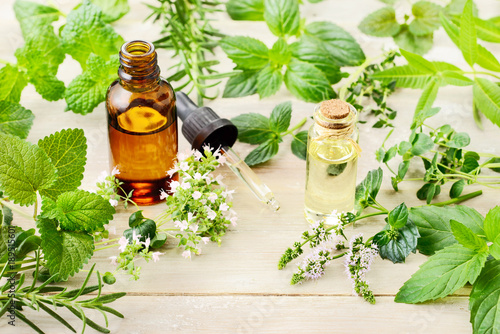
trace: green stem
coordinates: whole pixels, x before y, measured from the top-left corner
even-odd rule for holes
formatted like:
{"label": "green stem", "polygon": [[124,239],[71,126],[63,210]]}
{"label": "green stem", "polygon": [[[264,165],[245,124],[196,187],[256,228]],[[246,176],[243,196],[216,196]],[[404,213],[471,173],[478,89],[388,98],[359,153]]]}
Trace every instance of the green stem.
{"label": "green stem", "polygon": [[478,191],[473,192],[456,198],[441,202],[429,204],[430,205],[422,205],[425,206],[438,206],[440,207],[448,205],[455,204],[468,200],[481,195],[482,194],[482,190],[478,190]]}
{"label": "green stem", "polygon": [[21,215],[26,218],[31,219],[29,220],[33,219],[33,217],[26,213],[21,210],[17,209],[16,207],[12,206],[3,200],[0,200],[0,204]]}
{"label": "green stem", "polygon": [[39,199],[35,198],[34,209],[33,219],[36,221],[37,214],[38,208],[38,200]]}
{"label": "green stem", "polygon": [[307,117],[305,117],[295,126],[291,129],[290,129],[282,134],[282,136],[285,136],[291,133],[292,133],[296,130],[300,128],[306,123],[307,119]]}
{"label": "green stem", "polygon": [[357,79],[368,66],[372,63],[380,58],[381,58],[385,55],[381,54],[383,55],[375,56],[377,57],[368,58],[359,66],[357,70],[348,77],[345,84],[342,87],[339,92],[339,99],[344,100],[345,100],[345,96],[348,88],[351,84],[357,80]]}
{"label": "green stem", "polygon": [[99,248],[95,249],[94,252],[106,249],[113,248],[119,246],[118,244],[113,244],[111,245],[106,246]]}
{"label": "green stem", "polygon": [[8,270],[4,273],[16,273],[27,270],[36,268],[36,265],[32,265],[30,266],[22,267],[18,269],[12,270]]}
{"label": "green stem", "polygon": [[102,241],[94,244],[95,246],[99,246],[103,244],[107,244],[111,242],[114,242],[120,240],[121,236],[120,238],[110,239],[106,241]]}

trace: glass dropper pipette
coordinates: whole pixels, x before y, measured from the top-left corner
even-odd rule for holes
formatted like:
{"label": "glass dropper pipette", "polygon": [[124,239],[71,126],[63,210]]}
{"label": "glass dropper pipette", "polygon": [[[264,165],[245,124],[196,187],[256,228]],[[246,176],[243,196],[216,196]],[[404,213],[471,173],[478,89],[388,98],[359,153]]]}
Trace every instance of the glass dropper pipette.
{"label": "glass dropper pipette", "polygon": [[279,210],[280,206],[269,187],[263,183],[260,179],[231,147],[236,141],[238,133],[237,128],[229,120],[220,118],[210,107],[199,107],[185,94],[181,92],[176,92],[176,100],[177,114],[183,123],[182,132],[185,137],[192,146],[192,148],[202,151],[205,144],[215,149],[219,148],[222,154],[226,157],[228,166],[259,200],[267,205],[274,211]]}

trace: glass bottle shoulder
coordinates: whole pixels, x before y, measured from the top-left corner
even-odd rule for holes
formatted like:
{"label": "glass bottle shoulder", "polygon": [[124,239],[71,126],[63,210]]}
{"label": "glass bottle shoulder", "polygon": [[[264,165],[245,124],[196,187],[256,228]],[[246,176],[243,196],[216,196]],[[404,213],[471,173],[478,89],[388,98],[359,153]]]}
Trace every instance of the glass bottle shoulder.
{"label": "glass bottle shoulder", "polygon": [[330,163],[343,163],[357,158],[358,154],[355,146],[358,139],[358,132],[356,128],[354,130],[350,135],[343,137],[334,137],[319,133],[313,124],[308,133],[308,157]]}

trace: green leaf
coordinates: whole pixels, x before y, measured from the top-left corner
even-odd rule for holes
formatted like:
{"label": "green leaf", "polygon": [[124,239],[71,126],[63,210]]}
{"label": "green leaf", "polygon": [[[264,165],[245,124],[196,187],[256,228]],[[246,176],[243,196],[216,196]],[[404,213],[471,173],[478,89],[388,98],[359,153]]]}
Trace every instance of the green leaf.
{"label": "green leaf", "polygon": [[358,184],[356,188],[355,199],[355,203],[354,207],[358,215],[360,214],[362,210],[368,206],[368,204],[372,204],[374,203],[373,199],[375,199],[381,186],[383,177],[383,172],[381,168],[377,168],[379,169],[368,171],[367,175],[363,181]]}
{"label": "green leaf", "polygon": [[412,7],[412,12],[414,16],[414,20],[410,23],[409,27],[409,31],[416,36],[419,36],[431,34],[441,26],[440,21],[439,14],[444,9],[440,6],[431,2],[425,1],[419,1],[414,3]]}
{"label": "green leaf", "polygon": [[0,226],[6,226],[11,225],[11,224],[13,220],[13,215],[12,211],[8,207],[0,205]]}
{"label": "green leaf", "polygon": [[[493,158],[489,160],[488,159],[487,164],[500,164],[500,158]],[[500,167],[487,167],[490,169],[498,173],[500,173]]]}
{"label": "green leaf", "polygon": [[22,206],[32,205],[36,199],[36,192],[40,190],[49,188],[57,178],[56,169],[45,152],[37,146],[10,135],[0,134],[0,184],[2,189],[5,193],[13,202]]}
{"label": "green leaf", "polygon": [[404,24],[401,28],[400,32],[394,36],[394,40],[400,48],[416,54],[424,54],[428,52],[432,48],[433,42],[433,34],[429,34],[425,35],[417,36],[410,32],[408,25]]}
{"label": "green leaf", "polygon": [[480,252],[488,252],[488,247],[485,241],[479,237],[467,227],[459,222],[454,220],[450,220],[450,224],[452,232],[456,240],[463,246],[472,250]]}
{"label": "green leaf", "polygon": [[257,80],[258,76],[256,71],[244,71],[234,76],[230,77],[226,84],[223,94],[223,98],[230,98],[241,97],[255,94],[257,91]]}
{"label": "green leaf", "polygon": [[271,113],[269,121],[270,127],[274,132],[281,133],[287,131],[290,124],[291,117],[292,111],[292,105],[290,101],[288,101],[278,105],[274,107]]}
{"label": "green leaf", "polygon": [[469,173],[479,167],[479,164],[477,160],[471,157],[466,157],[468,158],[465,158],[461,169],[459,170],[464,173]]}
{"label": "green leaf", "polygon": [[44,254],[44,261],[46,261],[46,266],[52,275],[59,274],[58,279],[65,280],[72,276],[84,266],[93,255],[94,245],[94,241],[92,236],[83,232],[77,232],[57,230],[57,221],[41,218],[37,223],[42,239],[42,247]]}
{"label": "green leaf", "polygon": [[368,35],[379,37],[390,37],[396,35],[400,30],[400,24],[397,22],[396,17],[395,9],[389,6],[380,9],[370,14],[362,20],[358,27],[362,32]]}
{"label": "green leaf", "polygon": [[410,218],[418,227],[420,235],[418,242],[418,247],[419,252],[425,255],[431,255],[435,252],[444,248],[457,242],[452,233],[450,225],[450,220],[454,220],[459,221],[473,231],[476,235],[484,235],[483,224],[483,218],[475,209],[459,205],[454,207],[435,207],[431,206],[421,207],[415,207],[410,209]]}
{"label": "green leaf", "polygon": [[[465,4],[467,0],[452,0],[445,8],[445,12],[449,15],[454,16],[458,16],[462,15],[464,8]],[[478,11],[476,6],[473,2],[473,10],[474,16],[478,16]]]}
{"label": "green leaf", "polygon": [[[284,39],[280,38],[279,40],[274,43],[273,47],[269,50],[269,57],[272,62],[277,64],[278,66],[285,65],[289,63],[292,55],[291,51],[289,49],[288,45]],[[278,67],[279,70],[282,67]]]}
{"label": "green leaf", "polygon": [[454,133],[451,139],[447,144],[449,147],[456,148],[460,148],[468,146],[470,143],[470,138],[468,134],[464,132],[457,132],[459,133]]}
{"label": "green leaf", "polygon": [[238,129],[238,140],[245,143],[254,144],[261,144],[270,139],[275,137],[274,131],[270,129],[269,119],[261,114],[253,113],[246,113],[233,118],[231,120]]}
{"label": "green leaf", "polygon": [[28,135],[30,130],[33,123],[34,116],[31,111],[26,109],[20,105],[16,103],[7,101],[0,101],[0,133],[9,134],[16,136],[24,140]]}
{"label": "green leaf", "polygon": [[402,203],[399,205],[390,212],[389,211],[388,220],[388,224],[392,227],[396,229],[403,228],[401,227],[405,226],[408,220],[408,211],[407,206],[404,204],[406,203]]}
{"label": "green leaf", "polygon": [[234,37],[225,37],[220,41],[220,45],[229,58],[237,65],[237,68],[248,69],[260,69],[267,65],[269,61],[269,50],[265,44],[259,40],[250,37],[236,36]]}
{"label": "green leaf", "polygon": [[102,20],[107,23],[110,23],[118,20],[130,11],[130,7],[127,0],[91,0],[93,4],[94,4],[100,8],[102,12]]}
{"label": "green leaf", "polygon": [[424,88],[429,81],[430,77],[427,71],[420,70],[412,66],[408,65],[401,66],[396,66],[373,74],[369,77],[381,81],[385,84],[388,84],[393,81],[396,81],[396,87],[420,89]]}
{"label": "green leaf", "polygon": [[489,247],[490,254],[497,260],[500,260],[500,235],[498,235],[494,242]]}
{"label": "green leaf", "polygon": [[382,160],[384,163],[389,161],[395,157],[397,153],[397,145],[392,146],[387,152],[386,151]]}
{"label": "green leaf", "polygon": [[500,26],[496,25],[490,21],[483,20],[479,18],[475,17],[474,19],[476,27],[477,37],[485,41],[495,43],[500,43]]}
{"label": "green leaf", "polygon": [[426,200],[427,204],[430,204],[433,198],[439,194],[440,190],[440,186],[435,184],[436,183],[425,183],[417,192],[417,198],[421,200]]}
{"label": "green leaf", "polygon": [[401,288],[396,296],[395,301],[405,303],[417,303],[442,298],[452,293],[461,288],[468,282],[473,283],[479,275],[485,263],[488,256],[487,252],[482,252],[478,253],[460,245],[451,245],[437,252],[428,259],[420,268]]}
{"label": "green leaf", "polygon": [[282,85],[283,81],[283,75],[281,72],[281,70],[270,65],[269,65],[259,72],[257,79],[257,91],[260,97],[263,98],[271,96],[275,94],[279,90]]}
{"label": "green leaf", "polygon": [[104,276],[102,278],[104,283],[111,285],[115,283],[116,281],[116,279],[114,275],[110,272],[106,272]]}
{"label": "green leaf", "polygon": [[415,115],[421,112],[422,110],[431,109],[436,98],[441,83],[441,79],[437,78],[432,78],[426,85],[420,97],[415,110]]}
{"label": "green leaf", "polygon": [[285,74],[284,80],[287,87],[290,92],[297,97],[307,102],[319,102],[333,98],[336,96],[328,80],[323,73],[311,64],[298,61],[293,59],[287,66],[287,70]]}
{"label": "green leaf", "polygon": [[494,242],[500,233],[500,206],[497,206],[491,209],[490,209],[485,218],[484,223],[484,229],[486,236],[489,241]]}
{"label": "green leaf", "polygon": [[17,66],[8,64],[0,69],[0,101],[4,101],[16,103],[19,103],[22,91],[26,86],[28,82],[25,73],[19,70]]}
{"label": "green leaf", "polygon": [[287,35],[296,35],[299,29],[300,21],[299,3],[298,0],[264,0],[264,18],[269,28],[273,34],[279,37],[283,37]]}
{"label": "green leaf", "polygon": [[229,0],[226,4],[226,9],[231,19],[235,20],[264,21],[264,0]]}
{"label": "green leaf", "polygon": [[151,241],[155,238],[156,232],[157,227],[155,222],[142,216],[142,210],[135,212],[130,216],[129,221],[129,226],[132,228],[125,230],[123,234],[128,240],[131,244],[133,241],[133,235],[135,231],[136,236],[140,236],[139,241],[145,242],[148,237]]}
{"label": "green leaf", "polygon": [[473,12],[473,4],[472,0],[468,0],[465,5],[463,13],[461,17],[460,31],[459,35],[460,39],[460,48],[464,57],[464,58],[471,67],[475,64],[478,57],[478,49],[477,42],[476,31]]}
{"label": "green leaf", "polygon": [[92,233],[100,229],[112,219],[115,210],[109,202],[99,195],[82,190],[77,190],[64,193],[57,198],[55,211],[57,210],[56,216],[60,223],[61,229],[68,231],[84,231]]}
{"label": "green leaf", "polygon": [[442,77],[445,83],[456,86],[468,86],[473,85],[474,81],[467,77],[459,73],[452,71],[445,71],[443,72],[442,73]]}
{"label": "green leaf", "polygon": [[410,65],[419,70],[425,72],[429,74],[433,74],[437,72],[437,69],[433,63],[427,60],[421,56],[401,49],[400,51],[402,56],[403,55]]}
{"label": "green leaf", "polygon": [[253,166],[267,161],[277,154],[279,149],[278,140],[276,139],[270,139],[265,142],[261,144],[255,149],[248,154],[244,160],[249,166]]}
{"label": "green leaf", "polygon": [[405,176],[409,168],[410,162],[408,161],[404,161],[400,163],[398,167],[398,177],[401,179],[403,179]]}
{"label": "green leaf", "polygon": [[54,22],[58,20],[61,13],[58,9],[50,6],[41,5],[34,2],[17,0],[14,4],[14,10],[16,17],[20,24],[23,36],[26,39],[41,36],[39,30],[51,25]]}
{"label": "green leaf", "polygon": [[61,32],[61,36],[64,47],[67,53],[80,63],[81,66],[84,70],[88,64],[87,60],[91,54],[99,56],[106,60],[112,55],[116,55],[124,41],[122,37],[117,34],[111,26],[103,21],[100,8],[85,0],[79,8],[70,12],[67,17],[67,22]]}
{"label": "green leaf", "polygon": [[473,88],[473,92],[474,100],[477,106],[483,114],[495,124],[500,127],[500,87],[492,81],[486,79],[480,78],[476,78],[475,83]]}
{"label": "green leaf", "polygon": [[437,107],[435,108],[429,108],[421,110],[414,115],[414,119],[412,124],[411,127],[412,130],[421,126],[424,124],[425,120],[435,115],[439,112],[441,108]]}
{"label": "green leaf", "polygon": [[304,39],[316,44],[319,49],[323,50],[331,56],[336,62],[336,66],[356,66],[361,64],[365,60],[365,56],[361,48],[354,38],[346,31],[340,27],[330,22],[314,22],[306,26],[302,39]]}
{"label": "green leaf", "polygon": [[166,243],[167,239],[167,234],[163,233],[157,233],[151,241],[151,248],[159,248],[163,246]]}
{"label": "green leaf", "polygon": [[464,178],[453,183],[452,188],[451,186],[449,194],[450,198],[456,198],[460,196],[466,184]]}
{"label": "green leaf", "polygon": [[116,70],[119,64],[118,56],[113,56],[108,62],[99,56],[92,54],[88,57],[86,69],[82,74],[77,76],[69,85],[65,94],[65,98],[69,109],[76,113],[85,115],[93,111],[100,103],[105,101],[107,90],[110,85],[116,78]]}
{"label": "green leaf", "polygon": [[433,148],[434,147],[434,143],[430,137],[427,134],[423,133],[418,133],[415,137],[415,139],[412,144],[411,152],[414,156],[418,156],[423,154],[427,152]]}
{"label": "green leaf", "polygon": [[37,145],[45,151],[57,170],[58,177],[56,182],[49,188],[40,191],[41,196],[46,196],[54,200],[62,193],[75,190],[80,186],[83,178],[83,174],[85,170],[87,145],[83,130],[79,129],[64,129],[40,140]]}
{"label": "green leaf", "polygon": [[[394,263],[400,263],[405,262],[406,257],[411,253],[416,253],[417,241],[419,236],[418,229],[411,220],[407,220],[404,226],[395,230],[398,236],[390,238],[386,244],[380,245],[379,249],[379,253],[382,259],[388,259]],[[390,229],[390,225],[386,225],[384,230]]]}
{"label": "green leaf", "polygon": [[496,334],[500,332],[500,323],[499,319],[500,307],[500,260],[493,261],[488,261],[476,281],[472,288],[469,300],[470,317],[470,321],[472,324],[474,334],[487,333]]}
{"label": "green leaf", "polygon": [[305,160],[306,160],[307,156],[307,151],[308,131],[306,130],[299,132],[293,136],[295,138],[292,140],[291,147],[292,153],[300,159]]}

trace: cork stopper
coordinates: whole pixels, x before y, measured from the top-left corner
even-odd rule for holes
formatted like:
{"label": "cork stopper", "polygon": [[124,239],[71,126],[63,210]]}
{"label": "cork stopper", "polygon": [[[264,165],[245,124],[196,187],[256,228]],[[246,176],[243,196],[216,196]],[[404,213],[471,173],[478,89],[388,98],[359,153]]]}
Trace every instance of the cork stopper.
{"label": "cork stopper", "polygon": [[342,119],[348,116],[350,112],[349,104],[339,99],[332,99],[321,102],[320,107],[320,112],[325,118],[332,119]]}

